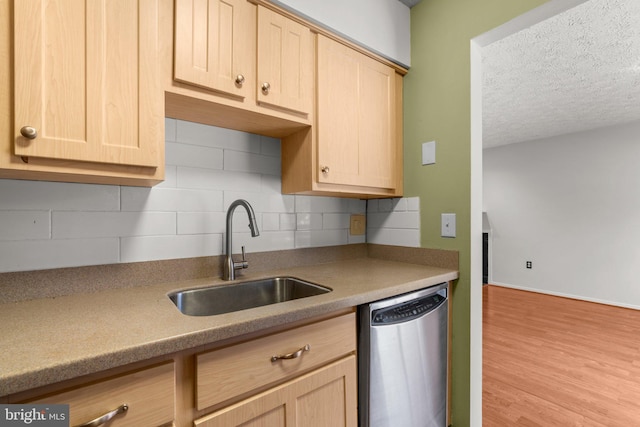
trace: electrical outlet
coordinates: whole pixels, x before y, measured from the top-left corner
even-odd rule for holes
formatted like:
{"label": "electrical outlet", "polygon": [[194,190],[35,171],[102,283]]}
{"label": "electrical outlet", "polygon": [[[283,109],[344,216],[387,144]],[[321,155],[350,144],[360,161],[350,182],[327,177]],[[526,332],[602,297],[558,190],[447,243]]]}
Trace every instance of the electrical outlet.
{"label": "electrical outlet", "polygon": [[530,261],[526,261],[526,268],[528,269],[532,269],[532,262]]}
{"label": "electrical outlet", "polygon": [[350,235],[364,235],[366,228],[366,216],[359,214],[353,214],[350,218]]}

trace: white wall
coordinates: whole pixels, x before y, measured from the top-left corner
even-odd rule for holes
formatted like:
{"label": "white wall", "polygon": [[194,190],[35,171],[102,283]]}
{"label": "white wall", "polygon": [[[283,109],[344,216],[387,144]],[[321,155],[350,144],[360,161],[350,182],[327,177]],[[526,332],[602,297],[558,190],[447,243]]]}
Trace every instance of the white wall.
{"label": "white wall", "polygon": [[[0,180],[0,272],[7,272],[218,255],[223,254],[226,210],[233,200],[243,197],[254,206],[261,235],[251,239],[245,210],[237,208],[234,217],[234,252],[239,253],[241,244],[250,252],[337,245],[365,242],[367,236],[350,236],[349,231],[350,213],[366,213],[367,202],[362,200],[326,197],[281,195],[280,141],[276,139],[166,118],[166,181],[156,187],[147,188],[13,180]],[[377,243],[413,245],[414,240],[419,242],[419,228],[408,226],[401,239],[377,239]],[[401,199],[387,202],[406,206],[407,202]],[[410,205],[420,205],[414,199]]]}
{"label": "white wall", "polygon": [[350,0],[346,1],[334,0],[274,0],[275,3],[315,22],[391,60],[407,67],[410,66],[410,9],[398,0]]}
{"label": "white wall", "polygon": [[[492,241],[490,282],[618,305],[640,308],[640,142],[640,121],[630,124],[484,150],[484,207],[491,225]],[[525,261],[532,261],[533,269],[525,269]]]}

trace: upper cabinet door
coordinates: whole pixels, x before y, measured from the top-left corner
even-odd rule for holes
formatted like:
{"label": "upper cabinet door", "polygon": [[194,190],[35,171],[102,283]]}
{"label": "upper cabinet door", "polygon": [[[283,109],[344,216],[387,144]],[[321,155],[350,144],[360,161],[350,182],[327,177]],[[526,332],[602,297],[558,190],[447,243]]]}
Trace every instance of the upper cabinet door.
{"label": "upper cabinet door", "polygon": [[14,2],[15,50],[15,155],[126,165],[157,167],[164,157],[158,151],[162,147],[164,124],[163,95],[159,71],[158,0],[22,0]]}
{"label": "upper cabinet door", "polygon": [[318,56],[317,85],[318,106],[317,117],[318,139],[318,182],[325,183],[394,189],[397,181],[396,154],[397,150],[396,127],[395,71],[390,67],[326,37],[318,34]]}
{"label": "upper cabinet door", "polygon": [[313,91],[313,57],[314,49],[312,35],[310,29],[262,6],[258,6],[257,75],[257,98],[258,102],[305,114],[310,113],[312,107]]}
{"label": "upper cabinet door", "polygon": [[255,7],[245,0],[175,0],[175,48],[174,79],[238,97],[253,96],[252,92],[255,79]]}

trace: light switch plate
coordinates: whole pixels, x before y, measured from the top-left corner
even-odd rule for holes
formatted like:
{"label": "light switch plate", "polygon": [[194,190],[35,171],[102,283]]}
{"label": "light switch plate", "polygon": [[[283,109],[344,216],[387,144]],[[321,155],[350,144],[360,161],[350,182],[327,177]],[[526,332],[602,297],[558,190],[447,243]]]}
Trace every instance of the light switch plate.
{"label": "light switch plate", "polygon": [[456,213],[441,213],[441,237],[449,237],[456,238]]}
{"label": "light switch plate", "polygon": [[435,140],[430,142],[426,142],[422,144],[422,165],[435,164],[436,162],[436,154],[435,152],[436,148],[436,144]]}
{"label": "light switch plate", "polygon": [[366,228],[366,216],[359,214],[353,214],[350,218],[350,235],[364,235]]}

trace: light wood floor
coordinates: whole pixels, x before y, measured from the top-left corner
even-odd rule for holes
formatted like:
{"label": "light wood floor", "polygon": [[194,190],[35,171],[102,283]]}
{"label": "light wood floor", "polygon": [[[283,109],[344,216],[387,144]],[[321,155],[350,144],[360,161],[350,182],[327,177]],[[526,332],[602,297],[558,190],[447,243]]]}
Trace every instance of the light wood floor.
{"label": "light wood floor", "polygon": [[605,426],[628,427],[640,426],[640,311],[509,289],[490,285],[484,287],[483,336],[483,427],[536,426]]}

